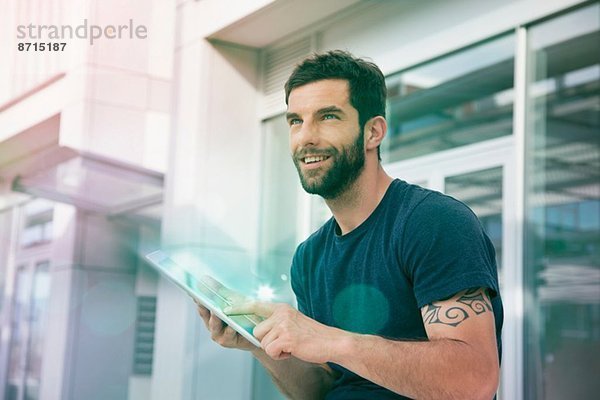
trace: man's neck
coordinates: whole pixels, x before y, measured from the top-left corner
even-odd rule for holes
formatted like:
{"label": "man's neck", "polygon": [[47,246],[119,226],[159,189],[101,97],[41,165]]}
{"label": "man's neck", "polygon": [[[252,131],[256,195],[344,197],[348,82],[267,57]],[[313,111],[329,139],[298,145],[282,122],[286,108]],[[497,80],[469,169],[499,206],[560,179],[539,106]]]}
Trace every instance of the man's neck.
{"label": "man's neck", "polygon": [[364,171],[346,191],[334,199],[327,199],[325,200],[341,230],[342,235],[346,234],[357,227],[367,219],[380,203],[393,179],[389,177],[378,162],[370,172],[366,165]]}

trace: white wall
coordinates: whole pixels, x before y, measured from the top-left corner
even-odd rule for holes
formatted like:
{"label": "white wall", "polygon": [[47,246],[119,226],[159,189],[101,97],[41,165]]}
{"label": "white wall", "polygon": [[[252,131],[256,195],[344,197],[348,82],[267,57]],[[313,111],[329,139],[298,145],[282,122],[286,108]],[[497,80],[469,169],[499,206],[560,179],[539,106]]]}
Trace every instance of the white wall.
{"label": "white wall", "polygon": [[0,65],[0,105],[30,89],[61,72],[74,68],[82,63],[86,54],[86,48],[76,41],[68,43],[64,51],[58,52],[45,51],[41,52],[32,51],[26,52],[17,51],[17,43],[22,42],[36,42],[41,40],[27,38],[17,39],[17,25],[44,25],[81,24],[84,18],[89,13],[90,0],[74,1],[66,0],[53,0],[49,1],[31,0],[26,1],[14,0],[4,0],[2,6],[0,17],[0,55],[4,61]]}

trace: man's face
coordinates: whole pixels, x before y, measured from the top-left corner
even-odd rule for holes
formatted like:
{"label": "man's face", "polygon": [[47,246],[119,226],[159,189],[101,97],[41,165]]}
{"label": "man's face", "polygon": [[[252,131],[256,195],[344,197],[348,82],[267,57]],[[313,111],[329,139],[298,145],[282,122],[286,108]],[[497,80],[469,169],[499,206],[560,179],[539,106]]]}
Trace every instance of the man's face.
{"label": "man's face", "polygon": [[360,130],[357,110],[350,104],[348,83],[344,80],[335,79],[318,81],[293,89],[289,95],[287,119],[290,128],[290,147],[294,163],[298,171],[302,186],[309,193],[319,195],[326,199],[334,198],[341,194],[353,183],[363,170],[365,162],[364,143],[364,135]]}

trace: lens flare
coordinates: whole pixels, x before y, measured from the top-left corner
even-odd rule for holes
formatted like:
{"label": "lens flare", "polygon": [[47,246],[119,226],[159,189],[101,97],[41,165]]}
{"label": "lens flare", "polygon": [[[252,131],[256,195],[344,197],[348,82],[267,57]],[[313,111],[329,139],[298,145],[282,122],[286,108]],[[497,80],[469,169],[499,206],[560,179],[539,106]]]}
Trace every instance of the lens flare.
{"label": "lens flare", "polygon": [[257,298],[262,301],[272,301],[275,296],[275,294],[274,289],[267,285],[260,285],[257,291]]}

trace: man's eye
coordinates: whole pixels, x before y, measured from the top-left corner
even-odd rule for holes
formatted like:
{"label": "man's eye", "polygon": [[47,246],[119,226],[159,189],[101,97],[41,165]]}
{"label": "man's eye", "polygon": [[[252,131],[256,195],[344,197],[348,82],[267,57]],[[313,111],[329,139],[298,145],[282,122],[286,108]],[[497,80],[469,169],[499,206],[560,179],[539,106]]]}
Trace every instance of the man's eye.
{"label": "man's eye", "polygon": [[297,118],[294,118],[289,120],[289,124],[290,126],[300,124],[302,121],[301,120]]}
{"label": "man's eye", "polygon": [[324,120],[333,119],[337,119],[337,116],[333,114],[326,114],[322,116]]}

